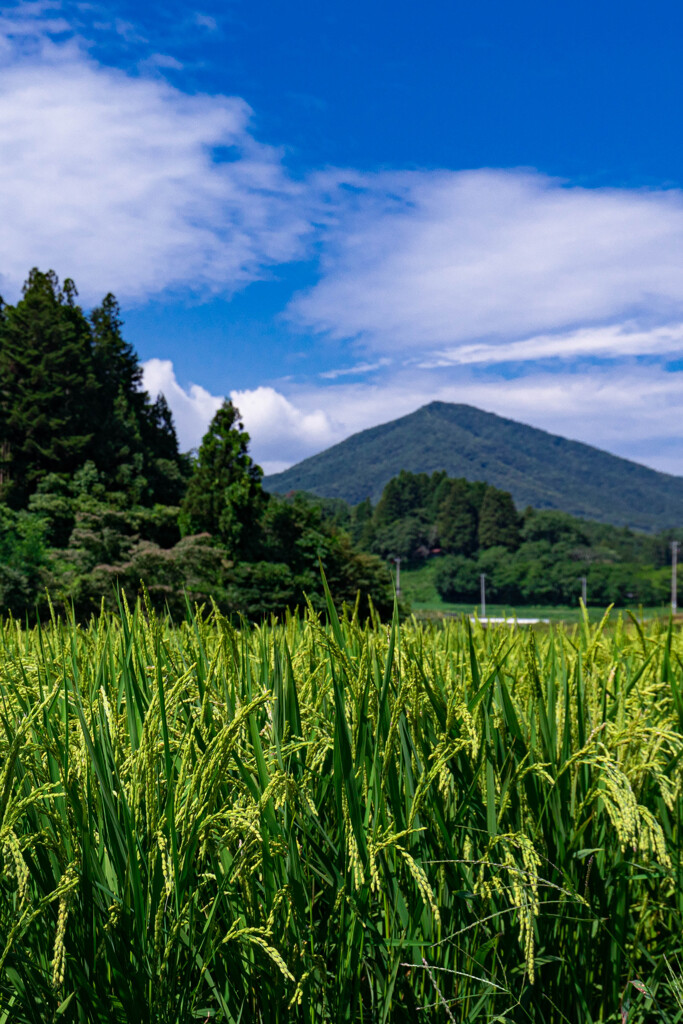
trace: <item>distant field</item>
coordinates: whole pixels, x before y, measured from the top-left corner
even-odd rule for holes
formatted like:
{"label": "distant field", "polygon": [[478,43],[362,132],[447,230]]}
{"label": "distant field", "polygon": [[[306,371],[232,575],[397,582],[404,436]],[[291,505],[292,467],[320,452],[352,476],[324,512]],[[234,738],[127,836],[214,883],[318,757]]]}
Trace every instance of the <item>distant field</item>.
{"label": "distant field", "polygon": [[[439,563],[433,559],[420,568],[412,570],[401,569],[400,579],[402,593],[409,602],[413,611],[417,614],[431,612],[445,614],[465,614],[480,613],[479,603],[454,603],[443,601],[437,592],[434,582],[434,576]],[[551,606],[535,605],[510,607],[487,601],[486,614],[492,616],[514,615],[543,618],[556,622],[579,622],[581,615],[579,606]],[[642,616],[647,619],[668,616],[670,607],[666,606],[642,608]],[[605,610],[602,606],[591,607],[589,598],[588,614],[592,622],[601,618]],[[634,613],[640,615],[641,609],[633,608]],[[615,617],[619,610],[615,608],[612,613]]]}

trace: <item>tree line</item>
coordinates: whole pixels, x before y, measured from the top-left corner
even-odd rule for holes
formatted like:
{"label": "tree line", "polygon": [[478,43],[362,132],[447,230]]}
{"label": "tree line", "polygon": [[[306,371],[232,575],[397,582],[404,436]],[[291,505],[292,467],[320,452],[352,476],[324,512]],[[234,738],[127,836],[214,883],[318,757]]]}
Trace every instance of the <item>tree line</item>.
{"label": "tree line", "polygon": [[400,558],[404,567],[413,569],[432,563],[436,588],[443,600],[458,603],[477,603],[480,592],[480,574],[485,574],[489,600],[510,605],[549,604],[576,604],[581,593],[581,579],[585,576],[589,604],[658,605],[668,601],[670,584],[670,541],[682,535],[672,530],[652,535],[586,520],[555,510],[517,509],[510,494],[485,483],[449,478],[445,472],[415,474],[404,471],[388,482],[375,508],[368,500],[352,508],[338,498],[321,501],[326,514],[333,522],[348,529],[358,546],[386,560]]}
{"label": "tree line", "polygon": [[215,602],[224,612],[256,618],[309,602],[322,608],[320,564],[340,601],[355,602],[358,594],[366,612],[371,600],[381,613],[390,610],[393,600],[390,574],[380,558],[355,547],[348,534],[302,498],[278,498],[262,491],[262,472],[248,454],[249,438],[231,402],[219,408],[197,453],[181,453],[171,412],[162,394],[154,400],[144,391],[138,356],[123,336],[120,310],[112,294],[88,314],[80,307],[74,282],[33,269],[15,306],[0,302],[0,609],[20,615],[45,614],[50,601],[67,603],[80,618],[117,599],[117,588],[135,594],[143,581],[151,602],[183,615],[186,602]]}

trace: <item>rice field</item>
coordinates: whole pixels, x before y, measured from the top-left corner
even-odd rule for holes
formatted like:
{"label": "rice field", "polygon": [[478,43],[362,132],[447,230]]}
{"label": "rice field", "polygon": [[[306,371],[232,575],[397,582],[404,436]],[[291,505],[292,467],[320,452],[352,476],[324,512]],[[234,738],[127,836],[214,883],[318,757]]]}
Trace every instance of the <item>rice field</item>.
{"label": "rice field", "polygon": [[350,611],[338,618],[330,600],[325,618],[313,611],[259,627],[235,627],[214,610],[198,611],[176,626],[142,605],[97,617],[82,627],[59,618],[31,629],[7,620],[0,629],[0,1024],[239,1022],[565,1022],[681,1022],[682,866],[683,638],[677,629],[630,620],[533,631],[488,629],[464,620],[433,624],[362,622]]}

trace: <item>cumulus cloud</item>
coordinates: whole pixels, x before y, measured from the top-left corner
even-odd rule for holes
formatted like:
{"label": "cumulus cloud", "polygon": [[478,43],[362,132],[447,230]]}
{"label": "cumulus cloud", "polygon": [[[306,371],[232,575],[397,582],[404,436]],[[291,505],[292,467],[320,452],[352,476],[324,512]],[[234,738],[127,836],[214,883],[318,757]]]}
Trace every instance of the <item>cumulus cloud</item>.
{"label": "cumulus cloud", "polygon": [[372,175],[327,176],[329,203],[335,214],[327,230],[320,281],[290,302],[289,315],[299,325],[339,339],[357,337],[371,353],[421,353],[449,347],[452,352],[475,341],[493,345],[534,335],[563,332],[562,353],[571,355],[573,342],[581,347],[585,340],[577,328],[647,318],[650,323],[679,322],[683,314],[683,276],[680,272],[680,254],[683,247],[683,193],[678,190],[637,190],[572,187],[534,172],[481,170],[464,172],[412,172]]}
{"label": "cumulus cloud", "polygon": [[8,298],[14,297],[30,266],[51,267],[74,278],[87,301],[111,289],[128,302],[179,286],[195,294],[215,290],[230,292],[267,273],[267,268],[300,255],[308,223],[300,208],[302,190],[284,172],[279,151],[256,141],[250,129],[251,108],[241,98],[182,93],[160,77],[133,76],[90,59],[84,42],[70,35],[63,19],[50,16],[46,5],[24,5],[13,18],[0,19],[0,136],[3,145],[0,166],[0,264],[2,288]]}
{"label": "cumulus cloud", "polygon": [[[266,473],[274,473],[342,438],[344,434],[344,424],[334,421],[320,408],[301,409],[272,387],[261,386],[254,389],[232,390],[229,397],[238,410],[245,427],[250,436],[250,452]],[[143,385],[153,398],[163,393],[172,411],[181,449],[186,450],[198,447],[214,415],[224,400],[223,396],[216,396],[197,384],[190,384],[186,389],[178,382],[172,361],[154,358],[143,363]]]}
{"label": "cumulus cloud", "polygon": [[172,361],[154,358],[142,363],[144,389],[154,398],[163,393],[172,411],[181,449],[186,450],[197,447],[211,420],[223,401],[223,397],[213,395],[200,385],[190,384],[186,390],[178,383]]}
{"label": "cumulus cloud", "polygon": [[342,424],[333,422],[319,406],[303,411],[274,388],[262,386],[252,390],[232,391],[229,396],[239,410],[252,442],[251,450],[256,460],[267,474],[277,472],[312,453],[327,447],[344,436]]}

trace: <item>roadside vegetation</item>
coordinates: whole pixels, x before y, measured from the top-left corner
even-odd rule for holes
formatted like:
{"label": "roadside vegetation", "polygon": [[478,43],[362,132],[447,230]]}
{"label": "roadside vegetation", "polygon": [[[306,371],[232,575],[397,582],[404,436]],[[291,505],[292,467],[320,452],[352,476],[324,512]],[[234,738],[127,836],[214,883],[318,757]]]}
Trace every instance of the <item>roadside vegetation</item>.
{"label": "roadside vegetation", "polygon": [[[432,616],[436,618],[440,616],[481,615],[480,590],[467,601],[450,601],[441,597],[437,589],[436,578],[445,560],[432,557],[416,568],[406,568],[402,565],[400,572],[401,595],[414,614],[419,617]],[[576,603],[560,604],[500,603],[491,598],[491,587],[487,576],[486,587],[486,616],[536,618],[571,624],[582,622],[584,613],[580,604],[580,584],[576,597]],[[659,617],[667,621],[670,614],[670,605],[668,601],[670,590],[670,570],[666,572],[669,588],[666,592],[666,602],[658,605],[632,605],[632,612],[640,619]],[[600,621],[605,611],[604,605],[597,605],[589,602],[586,613],[591,621]],[[611,606],[610,618],[613,622],[619,614],[625,614],[630,602],[626,601],[623,606]]]}
{"label": "roadside vegetation", "polygon": [[12,620],[2,625],[3,670],[0,679],[0,1020],[5,1024],[226,1021],[301,1022],[530,1021],[536,1024],[681,1021],[675,970],[683,939],[682,814],[683,641],[679,632],[660,626],[581,624],[570,631],[485,630],[462,619],[436,626],[338,617],[329,601],[325,618],[314,610],[269,626],[236,628],[217,611],[198,613],[177,626],[141,605],[92,618],[85,626],[62,620],[28,630]]}

